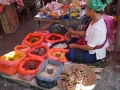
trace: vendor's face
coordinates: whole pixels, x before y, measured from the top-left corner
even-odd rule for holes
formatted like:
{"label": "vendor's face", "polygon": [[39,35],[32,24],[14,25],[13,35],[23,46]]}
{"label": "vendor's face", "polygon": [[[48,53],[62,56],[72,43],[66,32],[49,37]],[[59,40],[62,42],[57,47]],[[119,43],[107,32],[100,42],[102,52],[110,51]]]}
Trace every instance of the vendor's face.
{"label": "vendor's face", "polygon": [[91,16],[91,14],[92,10],[86,5],[86,10],[87,10],[86,14],[87,16]]}

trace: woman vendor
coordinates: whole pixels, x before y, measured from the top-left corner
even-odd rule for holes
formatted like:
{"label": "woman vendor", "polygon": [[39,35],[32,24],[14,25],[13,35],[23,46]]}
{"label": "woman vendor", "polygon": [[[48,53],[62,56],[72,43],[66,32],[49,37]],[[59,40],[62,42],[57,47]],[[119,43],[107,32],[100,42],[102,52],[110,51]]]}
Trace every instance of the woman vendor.
{"label": "woman vendor", "polygon": [[71,29],[68,31],[72,34],[75,34],[83,37],[79,39],[73,38],[70,40],[69,48],[70,46],[71,50],[66,54],[66,58],[71,61],[74,62],[91,63],[93,63],[101,60],[106,57],[106,49],[109,45],[107,39],[107,30],[106,25],[103,18],[100,13],[100,12],[104,10],[104,9],[111,0],[86,0],[87,5],[86,6],[87,11],[86,15],[90,17],[91,19],[92,20],[87,22],[89,23],[87,23],[85,29],[87,30],[81,31],[76,31],[72,29]]}

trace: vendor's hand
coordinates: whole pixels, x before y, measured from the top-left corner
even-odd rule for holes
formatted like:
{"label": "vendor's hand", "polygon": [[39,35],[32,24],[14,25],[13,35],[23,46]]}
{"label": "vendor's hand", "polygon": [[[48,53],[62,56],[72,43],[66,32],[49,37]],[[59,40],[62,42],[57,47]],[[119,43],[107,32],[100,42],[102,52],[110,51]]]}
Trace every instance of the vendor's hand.
{"label": "vendor's hand", "polygon": [[68,32],[72,34],[75,34],[75,30],[73,29],[69,29]]}
{"label": "vendor's hand", "polygon": [[71,48],[75,48],[76,44],[69,44],[70,49]]}

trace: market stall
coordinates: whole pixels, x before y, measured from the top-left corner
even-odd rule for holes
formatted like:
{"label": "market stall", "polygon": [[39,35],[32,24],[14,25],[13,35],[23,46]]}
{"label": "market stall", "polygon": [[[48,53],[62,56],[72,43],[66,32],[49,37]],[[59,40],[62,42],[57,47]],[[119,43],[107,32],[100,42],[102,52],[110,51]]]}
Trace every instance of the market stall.
{"label": "market stall", "polygon": [[[67,28],[67,29],[71,27],[67,25],[71,24],[69,23],[73,24],[77,24],[79,26],[82,24],[86,23],[83,21],[85,16],[84,16],[86,12],[85,12],[84,8],[83,10],[79,9],[78,9],[77,8],[79,8],[79,6],[76,6],[76,8],[77,9],[78,11],[79,12],[78,14],[75,10],[75,13],[71,13],[71,10],[69,13],[69,9],[71,6],[71,8],[73,7],[71,3],[71,5],[69,8],[68,3],[69,3],[71,2],[66,2],[66,1],[62,3],[58,3],[53,1],[54,2],[49,3],[44,7],[41,9],[40,10],[36,16],[34,16],[34,20],[36,21],[36,26],[37,26],[36,30],[40,30],[38,31],[44,30],[48,27],[55,23],[58,23],[62,25],[66,28]],[[42,21],[46,23],[41,27],[40,26],[40,22],[42,22]],[[73,19],[70,17],[73,17],[77,19]],[[84,2],[83,4],[80,5],[83,6],[84,6]],[[82,2],[83,1],[79,2],[82,3]],[[56,14],[56,15],[53,14],[57,13]],[[76,16],[77,14],[78,16],[78,17]],[[76,3],[75,1],[74,4]],[[71,16],[72,15],[74,16]]]}
{"label": "market stall", "polygon": [[[30,33],[25,37],[21,43],[21,45],[17,45],[14,49],[14,51],[3,55],[0,58],[0,74],[1,76],[19,83],[28,87],[34,87],[39,89],[48,90],[92,90],[95,86],[97,82],[98,76],[101,71],[101,69],[90,65],[71,63],[65,56],[65,54],[70,51],[69,46],[68,48],[68,43],[72,35],[67,34],[69,33],[62,34],[54,33],[49,32],[46,28],[53,24],[55,21],[63,26],[61,27],[70,28],[69,24],[75,24],[79,26],[81,26],[81,24],[85,24],[84,20],[83,22],[85,12],[84,7],[79,5],[79,8],[77,8],[77,13],[65,7],[63,7],[63,9],[58,10],[54,12],[47,12],[46,14],[46,10],[44,10],[37,14],[34,18],[36,22],[37,28],[35,32],[31,33]],[[41,28],[40,26],[40,22],[42,21],[46,22],[45,23]],[[106,16],[104,16],[108,18],[105,20],[114,20],[110,18]],[[73,37],[80,37],[78,36],[77,36],[73,35]],[[77,5],[75,3],[75,1],[73,5]],[[66,13],[64,15],[63,11],[64,12]],[[55,16],[55,17],[52,17],[52,15]],[[60,17],[60,16],[64,16],[65,17]],[[74,9],[76,10],[76,6]],[[57,19],[56,17],[57,15],[58,17]],[[15,71],[13,72],[10,71]]]}

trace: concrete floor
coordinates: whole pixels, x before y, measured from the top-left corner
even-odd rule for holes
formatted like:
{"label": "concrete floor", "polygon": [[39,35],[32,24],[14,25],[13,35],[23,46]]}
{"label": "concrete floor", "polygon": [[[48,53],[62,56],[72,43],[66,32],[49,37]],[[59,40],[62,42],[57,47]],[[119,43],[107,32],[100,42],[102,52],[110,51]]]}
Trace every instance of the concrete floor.
{"label": "concrete floor", "polygon": [[[101,74],[101,79],[99,79],[96,86],[94,90],[120,90],[120,52],[107,52],[107,57],[101,62],[98,64],[94,64],[99,67],[104,68]],[[35,31],[36,29],[35,23],[33,19],[31,20],[30,20],[26,22],[21,23],[16,32],[12,34],[5,35],[3,31],[0,31],[0,56],[13,50],[13,49],[16,45],[21,44],[22,41],[28,33]],[[0,90],[36,90],[38,89],[31,87],[32,88],[28,88],[24,86],[14,82],[6,79],[2,77],[0,77]]]}

